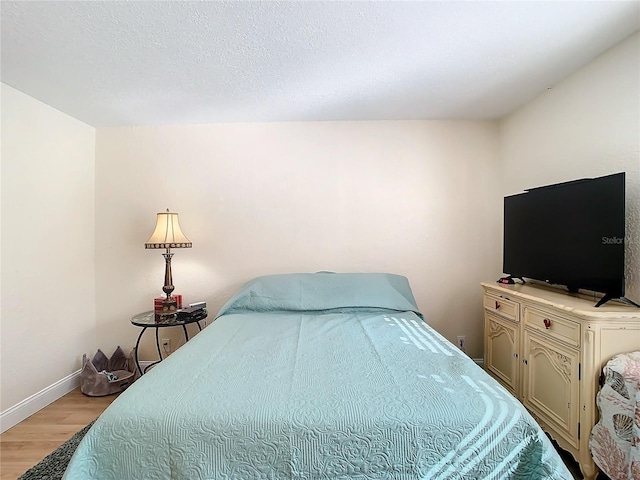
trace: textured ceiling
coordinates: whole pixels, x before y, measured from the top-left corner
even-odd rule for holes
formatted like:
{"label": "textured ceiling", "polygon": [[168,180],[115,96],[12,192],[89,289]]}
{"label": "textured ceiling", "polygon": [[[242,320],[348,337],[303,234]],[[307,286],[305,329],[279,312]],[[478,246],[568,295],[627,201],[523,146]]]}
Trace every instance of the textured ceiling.
{"label": "textured ceiling", "polygon": [[542,2],[382,1],[279,1],[153,2],[75,1],[17,2],[1,1],[1,80],[5,83],[95,127],[230,122],[325,120],[498,118],[516,109],[640,28],[640,3],[623,1]]}

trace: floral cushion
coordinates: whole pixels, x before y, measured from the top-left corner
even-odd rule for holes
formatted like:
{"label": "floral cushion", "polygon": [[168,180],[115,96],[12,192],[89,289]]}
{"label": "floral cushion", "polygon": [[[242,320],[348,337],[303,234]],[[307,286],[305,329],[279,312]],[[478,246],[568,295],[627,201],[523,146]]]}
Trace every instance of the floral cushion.
{"label": "floral cushion", "polygon": [[616,355],[607,363],[603,370],[604,383],[597,397],[597,403],[600,413],[600,420],[592,430],[589,444],[592,456],[599,468],[613,480],[633,480],[640,479],[640,351]]}

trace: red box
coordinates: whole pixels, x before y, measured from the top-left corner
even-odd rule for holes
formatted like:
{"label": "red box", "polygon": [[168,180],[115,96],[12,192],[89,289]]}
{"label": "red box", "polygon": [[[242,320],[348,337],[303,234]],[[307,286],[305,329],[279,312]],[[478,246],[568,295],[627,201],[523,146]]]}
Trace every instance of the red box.
{"label": "red box", "polygon": [[178,309],[182,308],[182,295],[180,294],[175,294],[171,296],[173,297],[172,298],[176,300]]}
{"label": "red box", "polygon": [[[162,312],[162,307],[164,300],[165,302],[166,297],[156,297],[158,298],[154,298],[154,312]],[[180,294],[175,294],[177,295],[172,295],[170,298],[175,300],[177,304],[178,309],[182,308],[182,295]]]}
{"label": "red box", "polygon": [[162,304],[164,300],[164,297],[159,297],[154,299],[154,312],[162,312]]}

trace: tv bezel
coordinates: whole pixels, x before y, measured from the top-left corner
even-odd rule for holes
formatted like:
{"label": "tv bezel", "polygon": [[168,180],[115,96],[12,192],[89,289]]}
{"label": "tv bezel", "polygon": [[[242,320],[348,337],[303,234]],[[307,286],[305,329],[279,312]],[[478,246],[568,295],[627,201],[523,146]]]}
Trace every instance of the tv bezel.
{"label": "tv bezel", "polygon": [[[553,285],[563,286],[571,292],[577,292],[581,289],[604,294],[601,304],[613,298],[619,298],[626,302],[635,304],[624,297],[625,293],[625,236],[626,206],[625,202],[626,172],[619,172],[613,174],[591,178],[585,178],[526,189],[523,193],[505,196],[503,200],[503,253],[502,264],[503,272],[508,275],[508,279],[514,278],[529,279]],[[621,214],[622,222],[622,248],[620,264],[617,269],[620,273],[619,278],[611,281],[616,282],[615,287],[605,287],[592,280],[576,279],[566,279],[566,275],[558,274],[551,272],[543,278],[528,275],[534,272],[516,271],[509,271],[507,261],[511,262],[505,255],[508,248],[507,239],[507,202],[509,198],[524,195],[535,195],[544,190],[575,186],[582,184],[605,179],[620,175],[622,182],[621,194],[622,198],[622,210]],[[502,283],[511,283],[502,279]],[[603,279],[601,283],[608,283]],[[572,283],[563,283],[568,281]]]}

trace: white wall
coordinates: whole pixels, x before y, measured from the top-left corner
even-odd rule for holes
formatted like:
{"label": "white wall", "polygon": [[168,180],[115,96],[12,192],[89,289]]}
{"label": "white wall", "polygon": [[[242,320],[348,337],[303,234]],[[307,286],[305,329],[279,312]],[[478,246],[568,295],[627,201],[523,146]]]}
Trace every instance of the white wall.
{"label": "white wall", "polygon": [[[212,315],[242,283],[255,276],[268,273],[324,270],[343,271],[390,271],[408,276],[426,319],[451,339],[465,333],[470,354],[478,358],[482,353],[482,309],[479,282],[499,274],[499,228],[500,200],[497,196],[497,131],[494,122],[391,122],[344,122],[212,125],[151,128],[98,129],[96,148],[96,300],[99,344],[104,348],[118,344],[131,349],[139,330],[129,324],[130,315],[151,308],[153,298],[162,292],[164,261],[159,251],[143,250],[155,224],[155,213],[169,208],[179,213],[183,230],[193,243],[193,249],[174,250],[173,275],[176,292],[184,294],[186,301],[207,300]],[[154,358],[150,332],[141,350],[142,358]]]}
{"label": "white wall", "polygon": [[626,296],[640,303],[640,32],[606,52],[591,63],[501,122],[500,127],[500,154],[503,172],[501,190],[502,195],[517,193],[526,188],[576,179],[626,171],[626,199],[627,215],[626,238]]}
{"label": "white wall", "polygon": [[[162,285],[163,261],[159,251],[145,251],[143,245],[153,229],[155,213],[168,207],[180,213],[183,228],[195,245],[192,249],[174,250],[174,282],[187,301],[206,300],[212,313],[247,279],[265,273],[297,271],[392,271],[408,276],[426,319],[450,339],[465,333],[470,356],[482,356],[482,313],[479,281],[494,278],[500,273],[502,196],[532,186],[626,170],[628,182],[628,250],[627,295],[640,300],[640,93],[638,33],[500,123],[411,121],[242,124],[148,128],[94,129],[2,84],[1,307],[1,412],[80,368],[80,355],[101,346],[107,353],[118,344],[131,349],[139,330],[128,323],[131,314],[150,308]],[[143,358],[154,357],[148,337],[143,349]]]}
{"label": "white wall", "polygon": [[2,188],[1,192],[2,202],[1,382],[0,411],[4,411],[80,368],[80,356],[96,348],[95,325],[94,197],[95,129],[64,114],[8,86],[1,84],[2,108]]}

